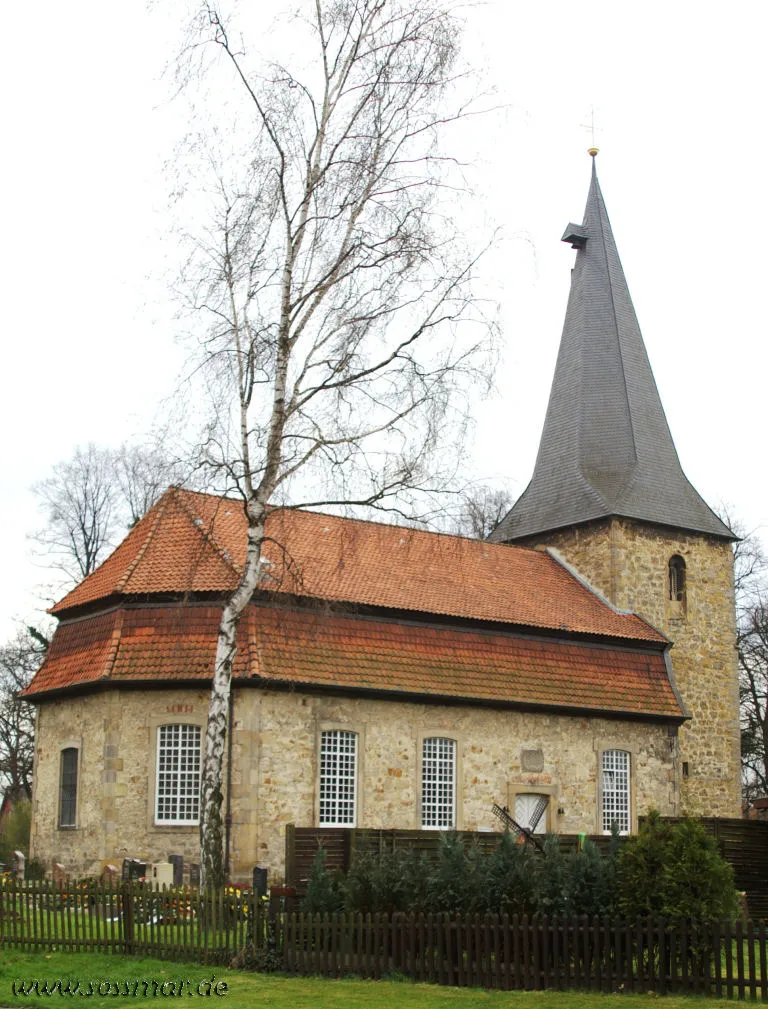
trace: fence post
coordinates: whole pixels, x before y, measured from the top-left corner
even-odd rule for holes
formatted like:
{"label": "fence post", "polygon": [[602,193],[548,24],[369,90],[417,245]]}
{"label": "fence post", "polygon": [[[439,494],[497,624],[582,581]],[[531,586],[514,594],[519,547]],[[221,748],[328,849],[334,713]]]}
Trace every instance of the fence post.
{"label": "fence post", "polygon": [[296,844],[295,825],[292,823],[288,823],[285,829],[285,881],[287,886],[295,887],[297,885],[295,861],[296,849]]}
{"label": "fence post", "polygon": [[132,888],[130,882],[124,882],[121,887],[121,906],[120,921],[122,936],[121,935],[124,953],[133,953],[134,949],[134,912]]}

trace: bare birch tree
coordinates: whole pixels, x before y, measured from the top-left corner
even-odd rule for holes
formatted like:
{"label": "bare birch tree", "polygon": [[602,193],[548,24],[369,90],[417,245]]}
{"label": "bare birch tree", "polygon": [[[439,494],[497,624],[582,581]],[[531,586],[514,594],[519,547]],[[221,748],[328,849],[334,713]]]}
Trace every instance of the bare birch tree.
{"label": "bare birch tree", "polygon": [[[487,368],[489,325],[469,289],[475,263],[454,217],[464,191],[458,163],[441,152],[443,130],[469,113],[457,97],[460,20],[438,0],[307,0],[290,26],[302,46],[301,69],[251,61],[220,8],[206,4],[196,24],[198,41],[186,50],[199,55],[204,40],[229,66],[252,128],[239,166],[214,157],[218,218],[192,254],[182,283],[194,306],[210,320],[200,346],[206,389],[213,392],[213,418],[205,446],[206,460],[242,494],[248,532],[242,579],[223,609],[210,700],[201,787],[201,865],[203,886],[223,882],[221,806],[228,709],[238,621],[258,587],[267,508],[277,500],[306,505],[372,505],[397,511],[435,476],[427,464],[437,445],[454,457],[453,434],[461,425],[463,393]],[[218,118],[219,135],[227,134],[227,123]]]}

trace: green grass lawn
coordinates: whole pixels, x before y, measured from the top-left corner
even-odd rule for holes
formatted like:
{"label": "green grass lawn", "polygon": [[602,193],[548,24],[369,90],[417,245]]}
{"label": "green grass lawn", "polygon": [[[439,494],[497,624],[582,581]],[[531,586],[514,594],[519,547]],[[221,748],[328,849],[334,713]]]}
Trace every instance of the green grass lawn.
{"label": "green grass lawn", "polygon": [[[106,954],[44,953],[34,954],[2,949],[0,953],[0,1006],[51,1006],[81,999],[33,996],[20,998],[13,995],[12,981],[38,979],[53,982],[56,978],[97,982],[107,980],[115,982],[149,979],[191,982],[193,989],[203,980],[224,981],[228,987],[226,995],[208,997],[202,1005],[222,1005],[229,1009],[251,1009],[255,1006],[268,1006],[272,1009],[442,1009],[624,1009],[647,1007],[656,996],[634,995],[607,995],[573,992],[498,992],[475,989],[445,987],[390,980],[379,981],[332,980],[291,976],[257,974],[212,967]],[[665,1009],[707,1009],[723,1003],[711,998],[668,996],[663,999]],[[90,1006],[124,1008],[148,1004],[146,998],[103,996],[94,995],[85,1002]],[[175,999],[177,1007],[187,999]]]}

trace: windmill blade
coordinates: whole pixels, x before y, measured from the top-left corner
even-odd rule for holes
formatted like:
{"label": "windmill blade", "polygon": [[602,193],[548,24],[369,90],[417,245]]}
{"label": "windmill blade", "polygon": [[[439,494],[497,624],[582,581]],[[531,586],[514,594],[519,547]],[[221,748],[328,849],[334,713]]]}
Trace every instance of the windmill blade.
{"label": "windmill blade", "polygon": [[538,825],[547,808],[550,796],[542,795],[536,805],[530,819],[528,829],[531,833],[535,832]]}

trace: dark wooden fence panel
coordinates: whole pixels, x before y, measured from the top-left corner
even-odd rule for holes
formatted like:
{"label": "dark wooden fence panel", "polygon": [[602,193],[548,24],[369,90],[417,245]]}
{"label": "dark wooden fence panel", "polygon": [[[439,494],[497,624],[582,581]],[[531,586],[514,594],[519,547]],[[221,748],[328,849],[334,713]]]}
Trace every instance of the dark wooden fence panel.
{"label": "dark wooden fence panel", "polygon": [[[412,849],[436,858],[440,835],[436,831],[297,827],[290,825],[286,831],[286,883],[303,893],[318,846],[321,842],[327,853],[328,869],[347,871],[355,851],[387,851]],[[723,855],[733,868],[737,890],[746,891],[749,913],[753,919],[768,918],[768,821],[703,817],[702,824],[716,839]],[[500,832],[460,832],[466,843],[477,843],[482,850],[491,851],[499,843]],[[561,847],[565,850],[575,849],[579,842],[579,835],[560,835]],[[591,835],[591,839],[604,853],[610,839],[603,835]],[[672,818],[665,818],[669,822],[678,822]]]}
{"label": "dark wooden fence panel", "polygon": [[395,973],[440,984],[533,990],[574,988],[602,992],[622,991],[691,993],[768,1001],[765,925],[741,922],[675,926],[659,920],[645,919],[628,922],[581,918],[569,919],[538,917],[419,915],[353,915],[309,916],[291,913],[276,922],[276,941],[284,971],[336,977],[351,974],[372,979]]}
{"label": "dark wooden fence panel", "polygon": [[505,989],[580,989],[592,991],[680,992],[768,1001],[768,973],[765,924],[740,920],[733,923],[672,923],[650,919],[630,921],[582,918],[430,915],[272,914],[254,894],[228,889],[203,894],[191,888],[154,889],[146,884],[128,883],[117,886],[6,882],[0,893],[0,946],[32,951],[57,950],[84,952],[95,950],[224,965],[247,946],[266,954],[286,972],[337,977],[355,975],[375,979],[393,973],[442,984]]}

